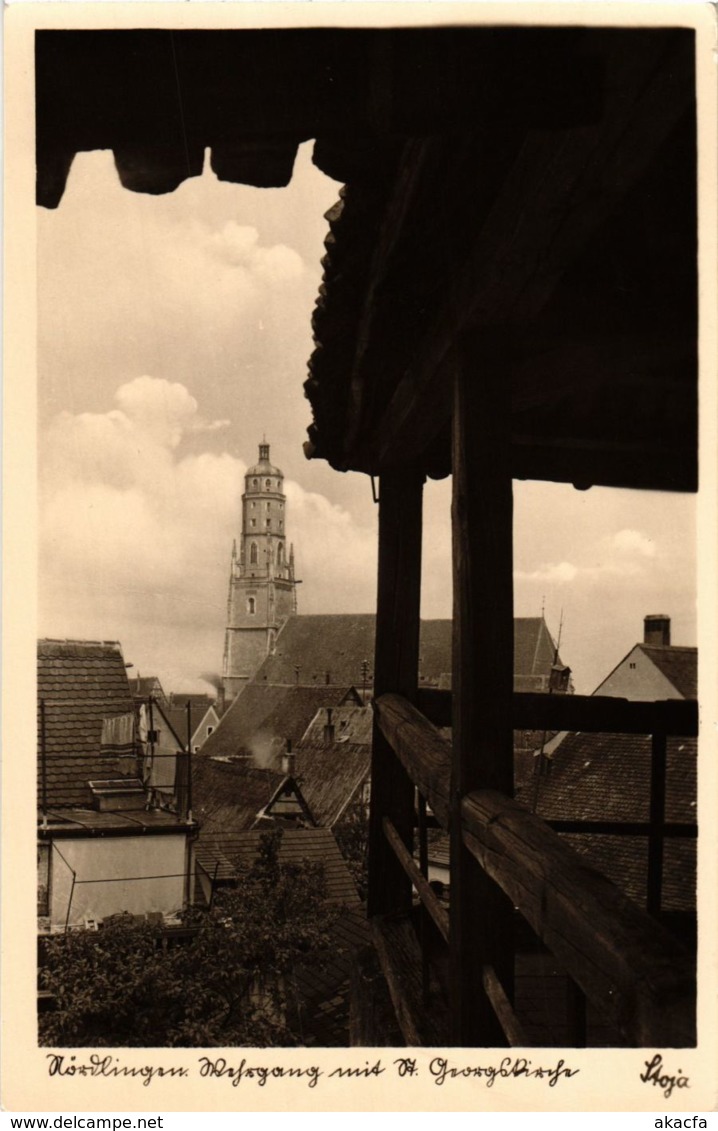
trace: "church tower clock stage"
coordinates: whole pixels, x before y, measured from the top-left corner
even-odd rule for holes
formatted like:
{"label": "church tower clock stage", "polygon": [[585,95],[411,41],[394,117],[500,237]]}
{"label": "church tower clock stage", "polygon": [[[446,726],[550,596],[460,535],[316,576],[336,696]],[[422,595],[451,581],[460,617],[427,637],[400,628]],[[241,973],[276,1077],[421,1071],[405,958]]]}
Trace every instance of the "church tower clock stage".
{"label": "church tower clock stage", "polygon": [[286,500],[283,490],[283,472],[270,462],[270,448],[266,441],[259,445],[259,461],[247,470],[242,498],[242,522],[239,548],[235,540],[232,551],[223,669],[224,700],[228,705],[239,691],[253,676],[267,654],[272,651],[277,634],[288,618],[297,611],[293,547],[286,544]]}

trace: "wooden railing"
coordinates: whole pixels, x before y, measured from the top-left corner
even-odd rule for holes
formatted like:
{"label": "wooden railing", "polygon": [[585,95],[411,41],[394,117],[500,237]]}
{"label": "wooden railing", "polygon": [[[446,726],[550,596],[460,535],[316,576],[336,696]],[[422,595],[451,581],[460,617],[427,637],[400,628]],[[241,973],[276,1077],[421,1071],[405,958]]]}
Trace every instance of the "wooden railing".
{"label": "wooden railing", "polygon": [[[688,955],[666,930],[574,852],[546,822],[495,790],[481,790],[467,794],[461,802],[461,836],[463,844],[551,950],[586,997],[634,1044],[678,1047],[694,1043],[695,984]],[[651,777],[651,819],[646,823],[592,822],[591,831],[646,835],[649,841],[649,885],[651,856],[660,905],[662,841],[663,835],[695,835],[695,826],[664,824],[665,742],[667,733],[685,736],[697,733],[697,704],[681,701],[654,704],[568,696],[514,695],[514,724],[517,728],[653,734],[653,770]],[[373,704],[378,726],[441,827],[449,831],[452,746],[420,712],[400,696],[386,693]],[[446,913],[390,820],[384,818],[384,835],[441,935],[451,944]],[[483,970],[483,987],[508,1038],[515,1041],[522,1031],[507,996],[493,969]],[[440,723],[446,722],[447,693],[421,693],[420,704]],[[655,771],[656,759],[662,764],[663,776]],[[570,822],[572,830],[582,827],[580,822]]]}

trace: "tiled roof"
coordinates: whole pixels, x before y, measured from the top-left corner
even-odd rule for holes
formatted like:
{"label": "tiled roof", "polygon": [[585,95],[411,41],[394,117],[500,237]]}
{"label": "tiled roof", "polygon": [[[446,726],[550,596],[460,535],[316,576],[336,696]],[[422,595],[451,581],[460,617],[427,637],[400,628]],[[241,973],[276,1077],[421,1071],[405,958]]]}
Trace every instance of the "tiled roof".
{"label": "tiled roof", "polygon": [[[133,701],[120,644],[113,642],[95,642],[40,640],[38,644],[38,697],[45,705],[46,790],[49,808],[88,807],[91,801],[87,780],[118,776],[118,759],[101,758],[102,720],[133,712]],[[38,785],[38,798],[42,800],[42,781]],[[38,734],[40,743],[40,721],[38,716]],[[42,763],[39,757],[40,776]]]}
{"label": "tiled roof", "polygon": [[[362,686],[362,663],[368,660],[370,676],[373,670],[375,630],[375,614],[327,614],[290,616],[277,638],[274,654],[267,656],[254,678],[254,682],[291,683],[296,679],[295,667],[299,667],[299,678],[304,684],[325,681],[327,671],[333,681]],[[543,618],[514,618],[514,666],[516,690],[541,690],[547,681],[554,658],[554,645]],[[420,626],[420,674],[422,682],[437,683],[452,670],[452,622],[448,620],[423,620]]]}
{"label": "tiled roof", "polygon": [[370,776],[373,715],[372,707],[349,704],[331,709],[331,724],[334,729],[334,738],[328,742],[324,732],[330,717],[325,707],[317,712],[296,750],[295,775],[307,803],[317,824],[332,827],[342,816]]}
{"label": "tiled roof", "polygon": [[331,827],[340,819],[352,801],[358,796],[362,786],[369,779],[371,764],[371,746],[339,741],[326,745],[319,742],[303,744],[296,750],[296,762],[294,774],[313,817],[318,825]]}
{"label": "tiled roof", "polygon": [[192,803],[193,815],[201,824],[204,834],[237,833],[250,829],[260,811],[268,804],[287,775],[276,770],[257,768],[249,758],[226,760],[198,755],[192,759]]}
{"label": "tiled roof", "polygon": [[686,699],[697,699],[697,662],[698,650],[694,647],[672,646],[658,646],[639,644],[641,649],[651,660],[661,672]]}
{"label": "tiled roof", "polygon": [[328,685],[306,686],[296,685],[293,680],[284,686],[261,683],[250,683],[245,686],[202,747],[201,756],[231,756],[256,754],[265,765],[273,755],[284,749],[287,737],[295,744],[299,741],[319,708],[323,706],[339,706],[353,691],[349,685]]}
{"label": "tiled roof", "polygon": [[212,706],[216,706],[216,699],[208,694],[202,693],[187,693],[171,692],[169,698],[169,707],[174,710],[175,709],[186,711],[186,703],[190,701],[192,717],[201,717],[199,713],[201,710],[202,716]]}
{"label": "tiled roof", "polygon": [[[156,704],[158,716],[154,718],[155,729],[163,730],[163,723],[168,724],[172,733],[167,736],[166,740],[162,737],[163,745],[178,745],[184,750],[186,746],[187,720],[186,710],[180,709],[174,709],[167,707],[160,707]],[[193,717],[193,732],[196,725]]]}
{"label": "tiled roof", "polygon": [[[560,738],[540,780],[536,812],[545,819],[648,821],[649,797],[651,742],[648,736],[570,733]],[[581,834],[570,838],[576,847],[639,903],[645,902],[646,838],[604,836]],[[666,818],[669,822],[695,823],[696,819],[696,788],[697,742],[690,738],[670,738],[667,745]],[[695,841],[671,838],[666,841],[664,875],[664,910],[695,909]],[[528,780],[516,797],[529,807],[533,801],[534,783]]]}

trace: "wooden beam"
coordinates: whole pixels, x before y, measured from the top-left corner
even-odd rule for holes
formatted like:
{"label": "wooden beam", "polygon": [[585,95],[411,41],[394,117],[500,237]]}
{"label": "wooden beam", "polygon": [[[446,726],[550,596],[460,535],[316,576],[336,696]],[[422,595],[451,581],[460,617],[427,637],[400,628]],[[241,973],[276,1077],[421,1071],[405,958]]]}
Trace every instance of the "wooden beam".
{"label": "wooden beam", "polygon": [[564,965],[592,1003],[635,1044],[656,1047],[683,1047],[695,1044],[695,985],[688,953],[659,925],[609,881],[587,865],[542,820],[493,790],[480,790],[465,798],[462,805],[463,840],[470,852],[526,918],[541,939]]}
{"label": "wooden beam", "polygon": [[[411,700],[417,693],[419,648],[423,475],[412,468],[384,474],[380,481],[378,586],[374,670],[375,696],[392,690]],[[414,785],[375,722],[373,739],[371,776],[372,786],[369,838],[369,873],[368,916],[398,912],[411,907],[411,883],[386,840],[383,828],[384,817],[389,818],[408,851],[412,850],[414,822]]]}
{"label": "wooden beam", "polygon": [[594,33],[593,48],[605,57],[607,70],[604,112],[597,124],[557,132],[531,131],[488,214],[471,242],[467,256],[457,267],[427,333],[418,344],[379,423],[347,462],[349,466],[372,470],[419,457],[451,411],[451,376],[457,364],[456,337],[464,328],[489,329],[499,326],[524,329],[534,321],[553,294],[559,280],[584,249],[589,240],[649,168],[666,139],[695,102],[692,34],[679,31],[619,40],[608,31]]}
{"label": "wooden beam", "polygon": [[463,342],[462,362],[457,368],[454,382],[452,531],[454,574],[453,659],[453,750],[450,807],[451,862],[450,967],[453,1038],[456,1044],[467,1046],[496,1046],[506,1041],[484,988],[481,971],[486,964],[493,967],[509,998],[513,992],[513,909],[466,849],[461,834],[461,807],[464,796],[473,789],[494,788],[510,796],[513,791],[513,737],[511,719],[513,676],[512,490],[508,444],[510,401],[498,342]]}

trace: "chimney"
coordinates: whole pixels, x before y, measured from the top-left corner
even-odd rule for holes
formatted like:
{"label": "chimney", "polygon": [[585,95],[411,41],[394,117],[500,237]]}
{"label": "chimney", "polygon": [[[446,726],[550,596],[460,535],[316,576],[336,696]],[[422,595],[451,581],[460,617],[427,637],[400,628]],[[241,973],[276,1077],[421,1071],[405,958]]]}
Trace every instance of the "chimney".
{"label": "chimney", "polygon": [[327,722],[324,728],[324,742],[328,745],[334,742],[335,736],[335,728],[332,722],[333,708],[327,708]]}
{"label": "chimney", "polygon": [[295,772],[296,760],[296,756],[292,751],[292,743],[291,738],[287,738],[286,743],[286,752],[282,754],[281,765],[282,773],[288,776],[293,776]]}
{"label": "chimney", "polygon": [[645,615],[644,622],[644,644],[651,646],[670,646],[671,641],[670,626],[670,617],[663,614]]}

